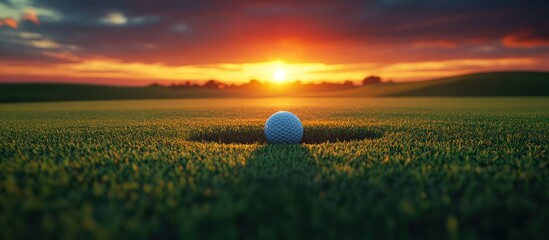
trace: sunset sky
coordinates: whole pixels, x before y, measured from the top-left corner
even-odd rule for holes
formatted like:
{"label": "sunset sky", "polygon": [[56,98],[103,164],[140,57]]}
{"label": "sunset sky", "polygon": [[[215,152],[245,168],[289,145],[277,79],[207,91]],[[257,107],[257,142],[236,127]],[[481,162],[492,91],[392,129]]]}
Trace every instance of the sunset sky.
{"label": "sunset sky", "polygon": [[253,79],[265,81],[287,81],[300,80],[304,82],[359,80],[372,74],[397,81],[421,80],[472,72],[514,70],[549,70],[549,5],[547,1],[473,0],[450,1],[434,0],[322,1],[212,1],[100,0],[88,1],[66,0],[0,0],[0,82],[61,82],[136,85],[144,85],[152,82],[203,81],[210,79],[231,83],[243,83]]}

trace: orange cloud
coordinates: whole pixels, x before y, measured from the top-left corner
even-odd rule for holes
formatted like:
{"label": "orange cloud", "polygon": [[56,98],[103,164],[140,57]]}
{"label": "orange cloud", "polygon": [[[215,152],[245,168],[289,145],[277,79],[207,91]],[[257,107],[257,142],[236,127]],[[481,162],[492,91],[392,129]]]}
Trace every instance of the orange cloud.
{"label": "orange cloud", "polygon": [[29,21],[34,23],[38,25],[40,24],[40,22],[34,10],[30,9],[23,14],[22,19],[23,20]]}
{"label": "orange cloud", "polygon": [[70,52],[64,51],[66,52],[43,51],[43,55],[57,59],[62,60],[74,62],[81,61],[81,59]]}
{"label": "orange cloud", "polygon": [[512,48],[528,48],[545,47],[549,46],[549,39],[544,39],[539,37],[533,36],[534,35],[530,32],[525,32],[523,33],[516,34],[514,35],[510,35],[503,38],[502,39],[502,43],[505,47]]}
{"label": "orange cloud", "polygon": [[536,63],[536,59],[532,58],[497,58],[495,59],[463,59],[449,60],[429,61],[421,62],[399,63],[386,66],[383,70],[383,72],[388,72],[392,73],[397,72],[416,72],[425,71],[448,70],[464,70],[482,68],[511,67],[515,67],[528,66]]}
{"label": "orange cloud", "polygon": [[4,19],[0,19],[0,27],[5,25],[11,28],[16,29],[18,27],[18,23],[16,19],[12,18],[2,18]]}
{"label": "orange cloud", "polygon": [[296,63],[285,63],[281,61],[248,63],[226,63],[202,65],[171,66],[158,63],[154,64],[138,63],[126,63],[110,59],[97,59],[83,60],[66,51],[60,53],[46,51],[43,55],[73,62],[72,63],[56,64],[46,68],[36,65],[30,65],[0,63],[0,76],[23,77],[30,79],[56,79],[60,78],[71,79],[76,82],[86,79],[109,79],[123,81],[131,79],[132,84],[143,84],[153,81],[175,81],[192,79],[197,80],[217,79],[229,83],[243,83],[253,79],[272,81],[276,71],[282,70],[289,81],[300,80],[304,82],[320,82],[326,80],[336,80],[343,81],[344,79],[359,80],[370,74],[378,74],[388,79],[394,79],[398,81],[422,80],[432,78],[475,72],[504,70],[514,68],[529,68],[543,63],[540,59],[532,58],[503,58],[481,59],[464,59],[416,62],[404,62],[383,66],[369,63],[355,64]]}

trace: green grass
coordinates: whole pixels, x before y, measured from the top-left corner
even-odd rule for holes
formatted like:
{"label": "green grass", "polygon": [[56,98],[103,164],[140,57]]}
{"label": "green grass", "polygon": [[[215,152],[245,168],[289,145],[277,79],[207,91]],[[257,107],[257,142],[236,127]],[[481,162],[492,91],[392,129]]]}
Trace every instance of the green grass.
{"label": "green grass", "polygon": [[158,99],[191,98],[223,97],[227,94],[219,90],[203,89],[176,89],[170,88],[149,86],[145,87],[110,86],[77,84],[46,83],[5,83],[0,85],[0,102],[33,102],[56,101],[87,100],[108,100],[131,99]]}
{"label": "green grass", "polygon": [[[382,134],[380,130],[372,129],[368,126],[364,126],[338,123],[336,124],[311,124],[304,128],[304,134],[301,143],[306,144],[315,144],[369,139],[380,137]],[[229,144],[233,143],[238,144],[238,143],[245,144],[260,143],[265,144],[267,141],[264,132],[263,125],[245,125],[214,127],[205,128],[196,130],[190,133],[188,139],[192,141],[224,143]]]}
{"label": "green grass", "polygon": [[371,85],[361,88],[339,91],[326,94],[326,95],[335,97],[339,96],[344,97],[390,97],[437,96],[459,96],[463,97],[488,96],[549,96],[549,72],[489,72],[487,73],[478,73],[435,79],[427,81],[395,84],[377,84]]}
{"label": "green grass", "polygon": [[[325,99],[304,98],[296,99],[215,99],[116,101],[0,104],[0,239],[43,237],[76,239],[97,238],[156,238],[160,237],[241,239],[318,238],[350,239],[365,238],[394,238],[544,239],[549,221],[549,98],[361,98]],[[305,145],[266,145],[260,130],[267,117],[277,110],[290,110],[301,118],[305,127]]]}

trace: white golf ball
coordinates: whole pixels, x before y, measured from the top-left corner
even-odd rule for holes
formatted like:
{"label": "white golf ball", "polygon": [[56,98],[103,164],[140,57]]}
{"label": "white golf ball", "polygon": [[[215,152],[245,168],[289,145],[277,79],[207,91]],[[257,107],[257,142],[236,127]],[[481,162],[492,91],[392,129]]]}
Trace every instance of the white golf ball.
{"label": "white golf ball", "polygon": [[294,114],[290,112],[284,111],[279,111],[270,116],[266,122],[264,130],[266,138],[269,143],[280,144],[298,144],[301,142],[303,135],[303,126],[299,118]]}

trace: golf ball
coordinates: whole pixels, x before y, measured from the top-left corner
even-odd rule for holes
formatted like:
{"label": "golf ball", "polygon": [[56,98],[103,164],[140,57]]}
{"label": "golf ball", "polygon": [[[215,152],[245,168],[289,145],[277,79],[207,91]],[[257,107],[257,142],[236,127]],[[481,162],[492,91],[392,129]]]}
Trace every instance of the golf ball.
{"label": "golf ball", "polygon": [[279,111],[270,116],[266,122],[264,130],[266,138],[269,143],[280,144],[297,144],[301,142],[303,135],[303,126],[299,118],[294,114],[290,112],[284,111]]}

